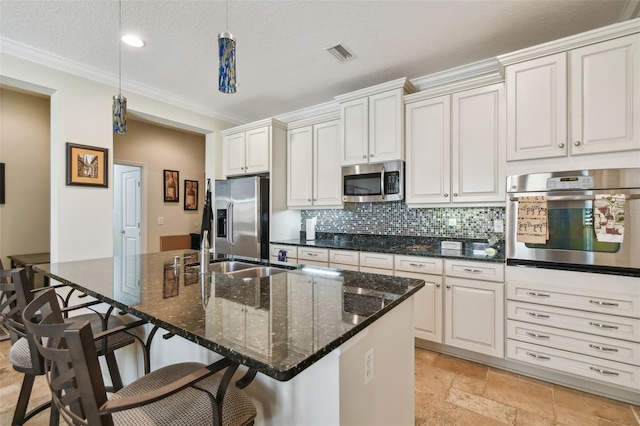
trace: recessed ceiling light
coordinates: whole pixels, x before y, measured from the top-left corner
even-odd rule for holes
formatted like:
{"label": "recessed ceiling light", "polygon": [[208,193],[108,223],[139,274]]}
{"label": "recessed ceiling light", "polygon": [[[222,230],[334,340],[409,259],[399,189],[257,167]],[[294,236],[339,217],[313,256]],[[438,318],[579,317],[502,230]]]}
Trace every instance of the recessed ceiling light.
{"label": "recessed ceiling light", "polygon": [[143,47],[147,44],[144,41],[137,36],[129,34],[127,35],[122,36],[121,40],[126,44],[130,46],[137,47]]}

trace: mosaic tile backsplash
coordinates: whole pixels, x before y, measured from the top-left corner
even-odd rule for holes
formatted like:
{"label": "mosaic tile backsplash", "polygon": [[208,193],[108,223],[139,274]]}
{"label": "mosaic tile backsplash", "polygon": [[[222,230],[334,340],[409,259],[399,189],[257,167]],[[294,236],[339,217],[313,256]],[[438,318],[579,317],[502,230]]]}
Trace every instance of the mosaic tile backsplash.
{"label": "mosaic tile backsplash", "polygon": [[[483,239],[495,234],[493,230],[493,222],[497,219],[505,220],[505,207],[409,208],[403,201],[379,203],[356,203],[353,210],[346,209],[306,210],[301,211],[301,231],[305,231],[305,219],[317,217],[316,232],[333,233],[416,236],[431,237],[472,238]],[[456,225],[449,225],[451,218],[456,220]]]}

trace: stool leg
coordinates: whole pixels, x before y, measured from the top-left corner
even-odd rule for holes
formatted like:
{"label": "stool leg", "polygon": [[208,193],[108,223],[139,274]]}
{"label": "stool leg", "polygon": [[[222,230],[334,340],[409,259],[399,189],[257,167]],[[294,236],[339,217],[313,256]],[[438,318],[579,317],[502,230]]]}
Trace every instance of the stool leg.
{"label": "stool leg", "polygon": [[13,418],[12,425],[22,425],[25,420],[25,415],[33,386],[35,378],[35,375],[29,374],[24,374],[24,376],[19,396]]}
{"label": "stool leg", "polygon": [[105,355],[105,359],[107,363],[109,371],[110,376],[112,381],[113,391],[115,392],[122,389],[123,385],[117,362],[115,356],[114,352],[110,352]]}

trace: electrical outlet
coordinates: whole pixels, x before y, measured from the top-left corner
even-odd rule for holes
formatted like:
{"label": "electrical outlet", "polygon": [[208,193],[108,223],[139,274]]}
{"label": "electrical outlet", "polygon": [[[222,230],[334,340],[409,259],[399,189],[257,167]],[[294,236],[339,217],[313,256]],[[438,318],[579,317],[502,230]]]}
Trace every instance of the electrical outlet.
{"label": "electrical outlet", "polygon": [[373,348],[371,348],[365,352],[364,357],[364,364],[365,370],[364,385],[368,384],[373,378],[374,370],[374,361]]}
{"label": "electrical outlet", "polygon": [[163,217],[158,217],[158,225],[162,225],[164,224],[164,220]]}
{"label": "electrical outlet", "polygon": [[504,225],[504,221],[501,219],[496,219],[493,224],[494,230],[494,232],[499,233],[503,233]]}

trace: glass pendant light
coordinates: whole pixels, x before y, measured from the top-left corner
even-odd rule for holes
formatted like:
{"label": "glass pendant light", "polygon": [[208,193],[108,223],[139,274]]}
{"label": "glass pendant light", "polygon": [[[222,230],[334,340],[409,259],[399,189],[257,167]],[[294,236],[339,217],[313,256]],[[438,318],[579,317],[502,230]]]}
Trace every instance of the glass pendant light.
{"label": "glass pendant light", "polygon": [[112,117],[114,134],[127,134],[127,124],[126,120],[127,110],[127,99],[121,93],[121,47],[122,43],[120,39],[121,31],[121,20],[122,16],[121,9],[121,0],[119,0],[119,30],[118,34],[119,50],[119,89],[117,95],[113,96]]}
{"label": "glass pendant light", "polygon": [[[219,72],[219,91],[223,93],[235,93],[237,89],[236,72],[236,40],[234,36],[227,31],[218,34]],[[228,30],[228,0],[226,1],[226,26]]]}

